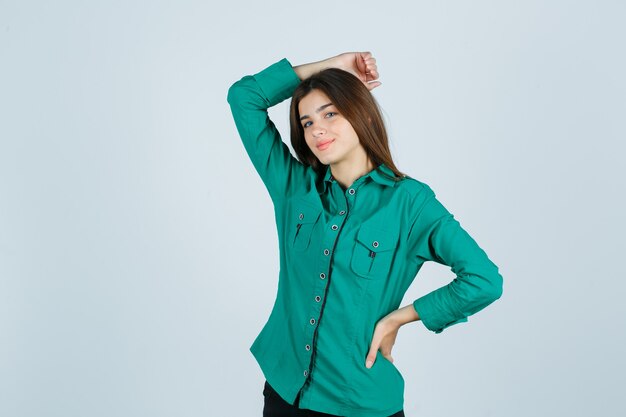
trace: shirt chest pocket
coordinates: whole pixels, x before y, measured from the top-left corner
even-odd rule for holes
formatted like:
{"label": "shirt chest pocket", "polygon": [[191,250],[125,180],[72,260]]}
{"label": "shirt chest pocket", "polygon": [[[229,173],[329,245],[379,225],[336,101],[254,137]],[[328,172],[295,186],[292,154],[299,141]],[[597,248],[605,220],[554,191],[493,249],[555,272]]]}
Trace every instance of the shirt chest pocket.
{"label": "shirt chest pocket", "polygon": [[292,227],[291,236],[291,240],[293,249],[302,251],[307,249],[309,246],[314,227],[320,217],[322,211],[322,207],[318,207],[304,203],[300,202],[295,204],[291,214],[291,223]]}
{"label": "shirt chest pocket", "polygon": [[372,225],[364,224],[358,230],[352,255],[351,264],[352,270],[358,275],[365,278],[372,279],[383,278],[387,276],[391,268],[396,246],[398,235],[389,231]]}

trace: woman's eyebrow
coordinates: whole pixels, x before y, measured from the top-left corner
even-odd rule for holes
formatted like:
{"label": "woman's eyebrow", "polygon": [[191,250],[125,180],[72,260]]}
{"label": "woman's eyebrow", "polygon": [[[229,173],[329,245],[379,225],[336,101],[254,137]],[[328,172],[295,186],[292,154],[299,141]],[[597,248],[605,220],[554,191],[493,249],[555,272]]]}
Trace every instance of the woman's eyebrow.
{"label": "woman's eyebrow", "polygon": [[[319,107],[316,111],[317,114],[325,108],[332,105],[334,103],[328,103]],[[309,117],[308,115],[304,115],[300,117],[300,120],[302,120]]]}

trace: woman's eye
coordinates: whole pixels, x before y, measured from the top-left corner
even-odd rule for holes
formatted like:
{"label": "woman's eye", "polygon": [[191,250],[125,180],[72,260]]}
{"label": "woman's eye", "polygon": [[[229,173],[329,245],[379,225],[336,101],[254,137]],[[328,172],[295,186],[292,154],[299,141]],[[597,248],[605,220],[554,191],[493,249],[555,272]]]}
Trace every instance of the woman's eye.
{"label": "woman's eye", "polygon": [[312,122],[306,122],[303,126],[305,128],[309,126],[310,125],[308,124]]}
{"label": "woman's eye", "polygon": [[337,113],[333,112],[329,112],[325,115],[327,116],[330,115],[334,115]]}

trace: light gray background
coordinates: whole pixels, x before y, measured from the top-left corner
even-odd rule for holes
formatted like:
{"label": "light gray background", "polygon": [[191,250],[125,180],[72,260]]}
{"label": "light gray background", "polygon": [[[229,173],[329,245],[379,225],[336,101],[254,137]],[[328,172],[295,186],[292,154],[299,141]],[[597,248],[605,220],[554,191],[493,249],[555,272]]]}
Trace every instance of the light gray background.
{"label": "light gray background", "polygon": [[[625,4],[619,1],[572,1],[264,2],[235,0],[217,3],[198,1],[0,2],[0,416],[261,416],[263,376],[248,349],[269,315],[275,296],[278,271],[277,239],[271,202],[238,137],[226,100],[227,88],[243,75],[255,73],[286,56],[294,66],[347,51],[370,50],[377,59],[383,85],[373,91],[385,113],[394,159],[401,170],[427,183],[499,267],[505,281],[503,297],[465,322],[436,335],[417,322],[402,327],[392,353],[406,380],[405,409],[406,417],[483,416],[623,416],[626,410],[621,400],[626,383],[624,307],[624,150],[626,109]],[[428,262],[407,293],[403,305],[455,278],[449,268]],[[288,142],[287,100],[269,112]]]}

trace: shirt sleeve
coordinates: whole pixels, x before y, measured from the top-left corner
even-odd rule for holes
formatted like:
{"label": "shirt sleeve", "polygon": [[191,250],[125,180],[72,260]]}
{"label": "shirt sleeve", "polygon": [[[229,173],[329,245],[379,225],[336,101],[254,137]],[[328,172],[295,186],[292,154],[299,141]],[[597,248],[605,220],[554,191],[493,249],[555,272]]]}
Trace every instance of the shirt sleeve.
{"label": "shirt sleeve", "polygon": [[436,333],[440,333],[449,326],[468,321],[467,317],[483,309],[502,296],[503,279],[496,266],[468,233],[436,197],[433,191],[427,186],[428,195],[411,230],[413,255],[418,257],[420,262],[432,261],[449,266],[456,277],[453,281],[415,300],[413,305],[425,327]]}
{"label": "shirt sleeve", "polygon": [[273,201],[283,198],[291,190],[302,187],[298,180],[305,178],[305,167],[291,153],[274,124],[269,117],[267,109],[289,98],[301,81],[288,60],[284,58],[261,71],[253,75],[246,75],[231,85],[228,91],[227,98],[238,132],[248,155],[267,189]]}

